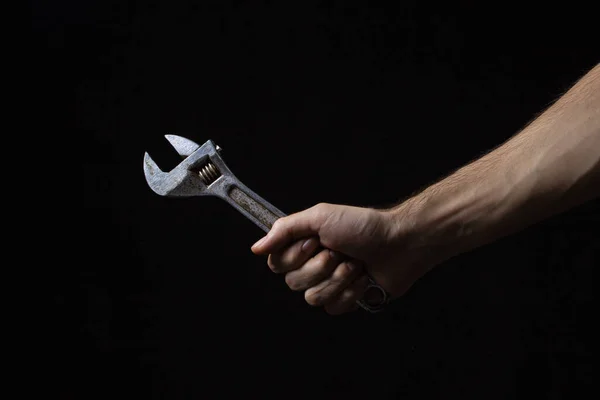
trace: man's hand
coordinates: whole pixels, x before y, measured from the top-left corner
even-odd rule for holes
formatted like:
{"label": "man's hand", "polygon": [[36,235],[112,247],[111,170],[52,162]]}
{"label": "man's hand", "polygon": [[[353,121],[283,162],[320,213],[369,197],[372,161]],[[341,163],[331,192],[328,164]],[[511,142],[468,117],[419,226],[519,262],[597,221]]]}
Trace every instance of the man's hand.
{"label": "man's hand", "polygon": [[356,308],[356,301],[362,297],[368,281],[367,273],[394,297],[401,295],[430,267],[418,252],[410,249],[408,235],[401,239],[395,214],[381,210],[329,204],[318,204],[310,209],[279,219],[265,238],[258,241],[251,249],[255,254],[264,255],[269,254],[268,265],[276,273],[285,274],[285,281],[292,290],[305,292],[305,301],[314,306],[323,306],[329,314],[339,314]]}
{"label": "man's hand", "polygon": [[[363,294],[367,280],[365,271],[394,298],[402,295],[427,271],[444,260],[522,229],[543,219],[600,196],[600,63],[583,77],[556,102],[515,136],[491,152],[458,170],[392,209],[381,210],[326,204],[322,204],[278,220],[267,236],[251,248],[257,254],[269,255],[268,264],[273,271],[285,274],[286,281],[293,290],[304,290],[307,303],[324,306],[329,313],[336,314],[350,310]],[[336,251],[322,250],[314,254],[319,246]],[[346,261],[341,254],[352,258]]]}

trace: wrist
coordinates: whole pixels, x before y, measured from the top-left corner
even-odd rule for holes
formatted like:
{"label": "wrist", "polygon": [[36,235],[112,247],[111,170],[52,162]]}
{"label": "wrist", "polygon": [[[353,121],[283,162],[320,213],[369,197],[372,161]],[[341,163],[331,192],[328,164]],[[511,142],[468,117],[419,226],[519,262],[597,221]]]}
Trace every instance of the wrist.
{"label": "wrist", "polygon": [[455,186],[446,181],[442,181],[387,211],[390,222],[390,240],[404,249],[416,251],[434,259],[439,262],[484,244],[493,237],[494,223],[504,211],[502,205],[503,200],[507,197],[502,188],[475,184]]}

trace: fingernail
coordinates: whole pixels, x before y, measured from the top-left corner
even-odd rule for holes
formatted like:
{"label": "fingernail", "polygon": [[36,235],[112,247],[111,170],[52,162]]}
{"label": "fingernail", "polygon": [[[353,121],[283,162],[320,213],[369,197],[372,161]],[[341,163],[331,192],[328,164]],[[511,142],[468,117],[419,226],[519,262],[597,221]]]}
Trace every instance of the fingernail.
{"label": "fingernail", "polygon": [[333,260],[337,260],[341,258],[340,257],[338,253],[332,250],[329,250],[329,254],[330,256]]}
{"label": "fingernail", "polygon": [[312,238],[308,238],[303,244],[301,248],[302,251],[307,252],[313,250],[316,244],[316,239]]}
{"label": "fingernail", "polygon": [[253,244],[251,248],[253,248],[254,250],[254,248],[259,246],[266,240],[266,236],[264,237],[259,240],[254,244]]}

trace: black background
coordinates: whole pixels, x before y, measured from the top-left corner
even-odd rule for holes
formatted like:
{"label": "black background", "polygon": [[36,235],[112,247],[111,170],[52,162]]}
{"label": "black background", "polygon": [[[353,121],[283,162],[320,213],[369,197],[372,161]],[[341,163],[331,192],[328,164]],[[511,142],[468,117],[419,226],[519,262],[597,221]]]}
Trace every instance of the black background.
{"label": "black background", "polygon": [[[65,123],[82,148],[83,204],[79,246],[80,262],[65,271],[54,297],[55,379],[52,389],[66,398],[194,399],[207,398],[569,398],[595,389],[591,348],[594,297],[592,267],[598,256],[598,202],[592,202],[485,247],[453,259],[426,275],[411,291],[382,314],[355,313],[335,318],[305,304],[301,295],[288,290],[281,277],[269,272],[264,258],[254,256],[248,249],[263,233],[224,202],[214,198],[172,199],[156,196],[145,183],[141,161],[146,150],[167,171],[180,160],[162,135],[172,132],[201,143],[211,138],[224,149],[224,160],[244,183],[288,214],[322,202],[375,206],[394,203],[508,139],[599,61],[592,10],[572,2],[523,9],[519,4],[479,2],[390,2],[393,6],[350,2],[220,2],[64,1],[33,4],[34,54],[39,57],[39,91],[47,122]],[[67,107],[57,112],[52,106],[57,93],[67,94]]]}

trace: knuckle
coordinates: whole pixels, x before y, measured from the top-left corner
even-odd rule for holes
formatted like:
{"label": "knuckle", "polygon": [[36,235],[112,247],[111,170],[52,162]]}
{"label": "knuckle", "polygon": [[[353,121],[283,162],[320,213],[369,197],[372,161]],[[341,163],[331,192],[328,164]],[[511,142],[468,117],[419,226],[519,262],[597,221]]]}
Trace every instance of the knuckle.
{"label": "knuckle", "polygon": [[313,208],[317,216],[324,216],[330,211],[331,205],[331,204],[323,202],[319,202],[321,203],[316,204]]}
{"label": "knuckle", "polygon": [[277,263],[271,255],[268,257],[267,264],[271,271],[275,273],[279,273],[281,272],[281,268],[279,264],[280,263]]}
{"label": "knuckle", "polygon": [[277,219],[273,224],[271,228],[271,231],[275,232],[281,230],[283,227],[284,223],[283,221],[284,217]]}
{"label": "knuckle", "polygon": [[294,276],[288,273],[285,277],[285,281],[287,285],[292,291],[296,291],[301,290],[301,286],[299,281],[298,280],[294,278]]}
{"label": "knuckle", "polygon": [[[302,247],[306,241],[307,242],[312,240],[314,240],[310,238],[307,240],[301,239],[292,244],[286,249],[285,250],[285,255],[286,259],[288,259],[292,261],[294,261],[299,257],[301,257],[302,253]],[[309,242],[307,246],[309,247],[312,245],[314,246],[313,242]]]}
{"label": "knuckle", "polygon": [[292,249],[287,248],[289,249],[285,249],[278,259],[278,264],[283,267],[284,266],[289,266],[293,264],[294,264],[295,258],[296,258],[292,251],[289,251]]}
{"label": "knuckle", "polygon": [[308,291],[308,289],[305,293],[305,300],[309,305],[314,306],[319,306],[321,303],[321,297],[318,292],[312,291]]}
{"label": "knuckle", "polygon": [[328,266],[330,265],[331,259],[330,255],[328,254],[328,250],[323,250],[316,258],[315,256],[313,268],[315,274],[321,275],[329,270]]}
{"label": "knuckle", "polygon": [[348,288],[347,288],[341,293],[340,297],[340,301],[346,303],[353,299],[358,294],[358,290],[356,288],[350,287]]}
{"label": "knuckle", "polygon": [[323,202],[319,202],[313,207],[317,210],[321,210],[328,207],[329,205],[329,203]]}
{"label": "knuckle", "polygon": [[333,278],[337,281],[343,281],[349,278],[357,271],[358,267],[355,263],[346,261],[341,263],[334,273],[334,274]]}

